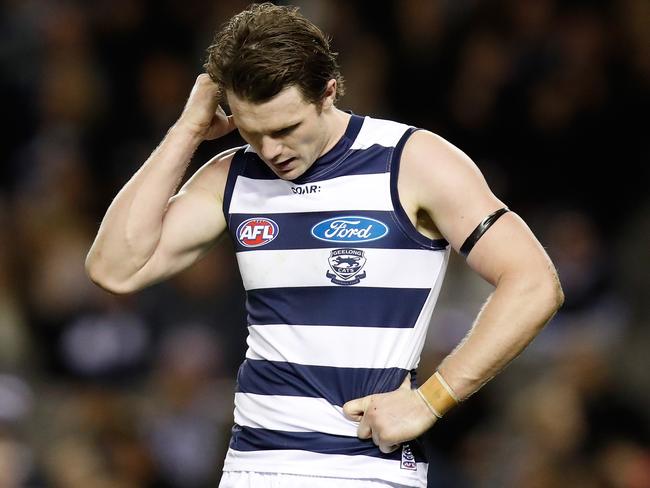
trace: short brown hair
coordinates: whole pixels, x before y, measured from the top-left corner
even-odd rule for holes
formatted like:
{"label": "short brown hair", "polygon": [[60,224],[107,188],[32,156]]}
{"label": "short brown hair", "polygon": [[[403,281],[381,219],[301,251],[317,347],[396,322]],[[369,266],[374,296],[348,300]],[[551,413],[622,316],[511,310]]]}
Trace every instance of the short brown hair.
{"label": "short brown hair", "polygon": [[207,51],[208,55],[204,66],[211,79],[224,88],[232,91],[240,98],[256,103],[267,101],[286,87],[297,86],[307,102],[316,103],[322,102],[329,79],[337,79],[337,97],[344,94],[343,80],[336,59],[337,53],[330,51],[330,41],[319,28],[299,13],[298,7],[277,6],[267,2],[260,4],[253,4],[232,18],[219,29]]}

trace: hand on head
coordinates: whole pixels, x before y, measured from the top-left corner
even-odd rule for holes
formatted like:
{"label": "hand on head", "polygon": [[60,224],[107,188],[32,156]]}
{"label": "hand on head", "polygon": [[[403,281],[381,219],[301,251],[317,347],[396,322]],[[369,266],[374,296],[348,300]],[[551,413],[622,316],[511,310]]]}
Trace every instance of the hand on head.
{"label": "hand on head", "polygon": [[198,76],[177,124],[184,127],[205,140],[211,140],[224,136],[236,128],[234,120],[232,115],[226,115],[220,104],[223,94],[221,88],[212,80],[208,74],[204,73]]}

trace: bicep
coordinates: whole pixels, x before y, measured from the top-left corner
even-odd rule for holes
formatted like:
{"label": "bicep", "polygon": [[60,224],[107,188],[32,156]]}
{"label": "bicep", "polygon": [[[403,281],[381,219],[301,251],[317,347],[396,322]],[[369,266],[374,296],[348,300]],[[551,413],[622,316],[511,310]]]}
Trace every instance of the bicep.
{"label": "bicep", "polygon": [[[438,229],[455,250],[459,251],[464,242],[484,218],[507,205],[494,195],[480,171],[467,155],[445,140],[433,134],[421,131],[414,134],[405,147],[400,178],[405,177],[410,192],[416,200],[415,206],[428,213]],[[496,284],[505,272],[523,271],[533,266],[546,265],[548,259],[545,252],[523,220],[510,211],[499,218],[481,237],[475,244],[466,260],[471,268],[492,284]]]}
{"label": "bicep", "polygon": [[505,274],[527,281],[537,277],[541,277],[554,272],[554,267],[545,251],[525,222],[515,212],[508,212],[495,222],[485,234],[479,239],[467,258],[467,262],[470,267],[493,285],[497,284]]}
{"label": "bicep", "polygon": [[159,241],[154,252],[148,262],[133,277],[135,287],[140,288],[169,277],[187,268],[200,258],[214,243],[227,227],[222,208],[222,197],[230,161],[214,159],[206,164],[189,179],[176,195],[171,198],[165,213]]}
{"label": "bicep", "polygon": [[204,252],[208,250],[225,229],[226,225],[221,206],[221,202],[210,193],[200,188],[184,189],[171,199],[165,217],[161,234],[160,242],[151,260],[152,267],[162,266],[167,269],[167,275],[173,274],[187,267],[197,260]]}

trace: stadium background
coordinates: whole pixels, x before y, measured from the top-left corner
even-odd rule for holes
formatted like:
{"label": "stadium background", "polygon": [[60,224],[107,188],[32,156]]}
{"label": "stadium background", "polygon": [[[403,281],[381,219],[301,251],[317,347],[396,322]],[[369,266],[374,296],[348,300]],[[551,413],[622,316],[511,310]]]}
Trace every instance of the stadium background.
{"label": "stadium background", "polygon": [[[565,307],[515,364],[435,427],[426,437],[432,458],[430,479],[441,487],[650,487],[649,277],[650,201],[648,197],[648,82],[650,78],[650,3],[644,0],[597,1],[499,0],[305,1],[296,3],[335,40],[348,90],[338,106],[363,114],[396,119],[440,133],[474,158],[497,194],[529,222],[558,267],[566,295]],[[246,346],[242,292],[228,240],[181,276],[132,296],[111,296],[89,283],[82,262],[110,199],[144,160],[178,116],[200,67],[213,30],[248,2],[185,0],[100,0],[92,1],[4,0],[0,2],[0,89],[3,121],[0,142],[0,487],[216,487],[231,422],[234,378]],[[430,375],[440,358],[461,338],[490,290],[454,255],[422,359],[421,374]],[[234,136],[201,146],[190,168],[195,169],[214,153],[240,141]]]}

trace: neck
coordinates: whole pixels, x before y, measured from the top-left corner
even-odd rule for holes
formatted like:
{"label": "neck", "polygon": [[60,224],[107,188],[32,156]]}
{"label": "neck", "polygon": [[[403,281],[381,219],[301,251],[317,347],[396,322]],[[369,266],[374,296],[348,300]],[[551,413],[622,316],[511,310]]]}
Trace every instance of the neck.
{"label": "neck", "polygon": [[324,141],[324,145],[318,156],[319,158],[332,149],[345,133],[351,116],[347,113],[335,107],[332,107],[329,114],[324,114],[325,118],[325,129],[327,136]]}

